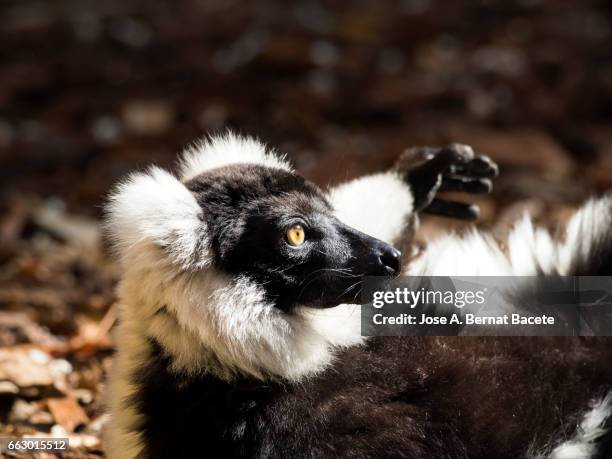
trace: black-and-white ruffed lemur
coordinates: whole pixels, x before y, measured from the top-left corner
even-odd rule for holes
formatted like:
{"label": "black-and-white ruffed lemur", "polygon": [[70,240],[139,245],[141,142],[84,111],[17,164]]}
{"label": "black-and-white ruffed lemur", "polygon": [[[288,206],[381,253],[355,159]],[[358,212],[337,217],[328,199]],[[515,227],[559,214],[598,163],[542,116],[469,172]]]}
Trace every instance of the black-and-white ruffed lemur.
{"label": "black-and-white ruffed lemur", "polygon": [[465,219],[476,217],[477,207],[439,199],[437,191],[488,192],[497,166],[465,145],[414,149],[401,156],[393,170],[360,178],[325,191],[297,175],[285,159],[252,139],[229,134],[198,143],[183,155],[177,176],[157,167],[130,176],[118,186],[109,200],[107,226],[121,260],[120,319],[116,333],[117,352],[109,384],[110,419],[106,427],[105,444],[109,458],[294,457],[518,458],[582,458],[611,457],[607,424],[612,405],[612,347],[606,338],[402,337],[362,338],[356,297],[362,275],[437,275],[449,276],[612,275],[612,197],[587,202],[570,221],[563,239],[556,241],[526,218],[516,223],[503,249],[489,235],[474,231],[462,236],[450,235],[433,241],[415,258],[402,262],[397,246],[407,251],[420,210]]}

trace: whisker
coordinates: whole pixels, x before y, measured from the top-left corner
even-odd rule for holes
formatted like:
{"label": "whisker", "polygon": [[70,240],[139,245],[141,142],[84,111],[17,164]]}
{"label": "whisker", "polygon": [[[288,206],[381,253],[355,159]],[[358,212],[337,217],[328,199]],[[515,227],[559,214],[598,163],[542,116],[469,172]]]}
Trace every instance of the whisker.
{"label": "whisker", "polygon": [[[361,284],[361,280],[355,283],[350,286],[340,294],[335,298],[339,298],[341,297],[360,284]],[[354,299],[356,297],[353,297],[353,301]]]}

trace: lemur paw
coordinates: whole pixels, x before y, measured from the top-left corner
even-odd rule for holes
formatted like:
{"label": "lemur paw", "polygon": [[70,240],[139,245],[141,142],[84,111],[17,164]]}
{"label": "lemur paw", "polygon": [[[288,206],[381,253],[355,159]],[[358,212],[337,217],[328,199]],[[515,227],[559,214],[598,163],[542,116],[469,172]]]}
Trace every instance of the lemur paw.
{"label": "lemur paw", "polygon": [[402,154],[394,167],[405,179],[411,187],[414,197],[414,210],[465,220],[475,220],[479,214],[479,209],[477,205],[440,199],[436,197],[438,192],[451,191],[456,191],[474,194],[482,194],[490,192],[492,188],[491,178],[498,174],[498,167],[491,159],[483,155],[475,154],[470,146],[459,144],[451,144],[443,148],[427,147],[416,147],[409,149]]}

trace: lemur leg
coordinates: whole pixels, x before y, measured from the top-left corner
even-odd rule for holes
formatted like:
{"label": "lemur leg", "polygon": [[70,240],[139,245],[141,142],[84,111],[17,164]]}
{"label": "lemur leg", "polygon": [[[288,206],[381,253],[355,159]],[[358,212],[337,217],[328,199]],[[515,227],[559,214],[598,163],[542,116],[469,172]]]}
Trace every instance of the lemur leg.
{"label": "lemur leg", "polygon": [[436,198],[437,192],[456,191],[474,194],[482,194],[490,192],[492,188],[492,178],[498,174],[498,166],[487,156],[475,154],[470,146],[458,144],[451,144],[444,148],[422,147],[411,148],[402,154],[394,167],[405,179],[410,185],[413,192],[414,210],[465,220],[474,220],[480,215],[477,205],[444,200]]}
{"label": "lemur leg", "polygon": [[393,168],[387,172],[362,177],[335,187],[329,191],[329,197],[336,210],[336,215],[343,221],[359,230],[392,244],[409,239],[415,224],[417,213],[421,211],[465,219],[474,219],[478,214],[477,206],[438,199],[435,195],[440,191],[458,191],[470,193],[487,193],[491,188],[490,178],[497,175],[497,166],[487,157],[474,154],[470,147],[454,144],[444,148],[419,147],[408,150],[402,154]]}

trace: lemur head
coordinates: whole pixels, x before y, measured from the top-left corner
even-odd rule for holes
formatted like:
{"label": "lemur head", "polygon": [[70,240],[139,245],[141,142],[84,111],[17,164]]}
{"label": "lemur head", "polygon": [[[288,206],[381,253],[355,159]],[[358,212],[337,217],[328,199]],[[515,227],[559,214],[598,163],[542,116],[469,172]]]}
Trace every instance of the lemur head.
{"label": "lemur head", "polygon": [[214,267],[228,274],[245,276],[253,280],[265,290],[266,296],[275,306],[287,311],[300,304],[318,308],[336,306],[344,302],[355,300],[359,291],[360,278],[364,275],[377,276],[398,274],[400,267],[400,253],[392,247],[344,224],[333,215],[333,210],[323,192],[312,184],[290,171],[258,164],[246,164],[236,163],[201,173],[184,184],[192,192],[202,211]]}
{"label": "lemur head", "polygon": [[[184,155],[179,178],[158,168],[134,175],[118,187],[108,206],[108,226],[123,262],[124,271],[120,297],[125,304],[123,313],[147,339],[155,339],[179,361],[187,359],[185,366],[211,367],[211,361],[221,363],[225,370],[288,375],[287,367],[293,365],[299,374],[300,359],[319,359],[325,347],[359,339],[342,337],[342,331],[326,336],[329,326],[311,313],[346,303],[355,303],[363,276],[395,276],[400,272],[400,253],[394,248],[343,223],[337,218],[324,192],[295,173],[287,163],[253,140],[228,135],[194,147]],[[182,343],[191,334],[202,349],[198,355],[192,343]],[[208,355],[207,362],[195,362],[204,355]],[[335,327],[348,326],[340,321]]]}

